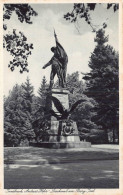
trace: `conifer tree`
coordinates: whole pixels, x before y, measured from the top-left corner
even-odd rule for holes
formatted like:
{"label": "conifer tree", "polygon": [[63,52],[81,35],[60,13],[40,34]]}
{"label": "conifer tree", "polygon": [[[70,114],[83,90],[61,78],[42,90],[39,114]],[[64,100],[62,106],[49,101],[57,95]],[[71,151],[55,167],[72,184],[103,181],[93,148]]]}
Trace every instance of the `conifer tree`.
{"label": "conifer tree", "polygon": [[6,99],[5,97],[4,106],[4,144],[8,146],[18,146],[22,140],[26,139],[25,129],[24,128],[25,118],[27,117],[25,111],[24,113],[23,104],[24,100],[23,99],[23,92],[22,87],[16,84],[13,88],[8,97]]}
{"label": "conifer tree", "polygon": [[[98,135],[98,139],[102,139],[100,137],[101,133],[100,126],[95,125],[97,124],[91,119],[96,115],[96,112],[92,110],[96,104],[96,103],[93,99],[88,97],[84,94],[85,88],[86,87],[82,80],[79,80],[79,73],[77,72],[74,73],[70,75],[67,75],[67,87],[70,92],[69,97],[70,102],[70,106],[78,100],[82,99],[85,100],[85,101],[76,108],[71,115],[71,119],[72,119],[77,122],[77,125],[80,133],[80,137],[81,139],[85,139],[93,142],[93,138],[92,140],[91,137],[94,133],[95,136],[95,140],[96,139]],[[96,141],[100,141],[98,140],[96,140]]]}
{"label": "conifer tree", "polygon": [[44,131],[42,131],[43,126],[43,122],[44,123],[46,122],[45,115],[45,108],[44,110],[46,103],[47,90],[49,86],[48,86],[45,76],[44,76],[41,83],[40,87],[38,91],[39,96],[38,97],[34,97],[33,102],[33,125],[36,137],[36,140],[39,141],[43,135],[44,133]]}
{"label": "conifer tree", "polygon": [[4,98],[4,144],[7,146],[18,146],[24,142],[26,139],[28,143],[30,140],[35,138],[35,134],[33,129],[32,126],[32,114],[31,110],[32,110],[31,106],[32,102],[33,92],[32,90],[33,88],[29,82],[29,80],[28,78],[25,84],[23,87],[16,84],[13,88],[11,92],[9,93],[8,97]]}
{"label": "conifer tree", "polygon": [[105,36],[105,31],[101,29],[96,33],[95,43],[96,42],[97,44],[90,58],[89,66],[91,69],[90,73],[86,74],[83,78],[86,80],[86,84],[87,86],[85,94],[89,97],[93,98],[97,103],[97,105],[95,108],[97,115],[93,118],[94,120],[97,124],[102,126],[106,133],[106,136],[108,131],[112,131],[113,133],[113,141],[115,141],[115,138],[119,136],[118,118],[119,102],[119,88],[118,63],[118,53],[109,45],[105,45],[106,42],[108,42],[108,37]]}
{"label": "conifer tree", "polygon": [[25,102],[24,100],[25,106],[25,110],[31,114],[32,108],[31,107],[33,96],[33,89],[34,91],[33,87],[30,82],[30,80],[27,76],[26,82],[23,84],[22,85],[22,86],[24,90],[24,95],[23,93],[24,97],[23,95]]}
{"label": "conifer tree", "polygon": [[48,87],[47,81],[45,76],[43,76],[43,77],[40,88],[39,87],[38,93],[40,97],[41,104],[44,105],[45,105],[46,95]]}
{"label": "conifer tree", "polygon": [[24,111],[26,114],[26,119],[24,125],[26,136],[28,140],[29,141],[35,137],[35,135],[34,130],[32,126],[33,118],[33,113],[32,109],[33,99],[34,94],[33,93],[34,88],[33,87],[30,82],[30,80],[27,76],[26,82],[23,84],[22,85],[23,90],[24,90],[23,94],[24,102]]}

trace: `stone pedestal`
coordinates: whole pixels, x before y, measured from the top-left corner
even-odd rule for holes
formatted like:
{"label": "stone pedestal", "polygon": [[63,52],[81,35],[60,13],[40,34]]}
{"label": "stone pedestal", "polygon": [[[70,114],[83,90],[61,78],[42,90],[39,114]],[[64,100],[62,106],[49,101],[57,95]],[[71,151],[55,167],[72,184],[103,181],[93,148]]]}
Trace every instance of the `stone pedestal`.
{"label": "stone pedestal", "polygon": [[[46,103],[47,116],[48,115],[50,110],[52,109],[56,114],[60,115],[59,111],[57,109],[54,104],[52,100],[52,96],[57,98],[61,103],[64,107],[65,109],[69,109],[69,99],[68,94],[69,96],[69,91],[66,89],[53,89],[50,91],[49,92],[47,96]],[[49,116],[49,120],[53,121],[57,121],[56,117],[52,116]]]}
{"label": "stone pedestal", "polygon": [[[68,135],[64,134],[63,130],[63,126],[66,125],[65,122],[59,121],[61,122],[57,121],[51,121],[51,128],[49,142],[59,142],[63,143],[70,142],[68,143],[73,142],[73,143],[76,142],[80,142],[80,140],[77,127],[76,122],[73,122],[71,128],[75,129],[74,130],[74,132],[69,134]],[[61,129],[60,126],[60,122],[61,124]],[[60,134],[59,132],[60,129]]]}
{"label": "stone pedestal", "polygon": [[61,115],[54,104],[54,103],[52,100],[52,96],[57,98],[64,107],[65,109],[69,109],[69,91],[66,89],[53,89],[48,93],[46,101],[46,113],[47,119],[51,122],[50,129],[49,142],[45,143],[41,143],[47,147],[56,148],[67,148],[86,147],[90,147],[90,143],[86,142],[80,142],[79,134],[78,131],[77,127],[76,122],[72,121],[71,124],[72,125],[67,126],[67,122],[60,120],[62,121],[58,121],[56,117],[50,115],[50,110],[53,110],[57,115]]}

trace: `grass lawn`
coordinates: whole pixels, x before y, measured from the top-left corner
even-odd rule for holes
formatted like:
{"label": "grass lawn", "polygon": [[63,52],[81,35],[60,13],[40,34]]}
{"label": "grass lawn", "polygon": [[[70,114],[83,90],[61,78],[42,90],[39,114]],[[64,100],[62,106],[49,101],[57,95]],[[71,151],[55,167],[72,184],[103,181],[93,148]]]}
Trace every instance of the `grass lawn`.
{"label": "grass lawn", "polygon": [[23,148],[5,148],[4,157],[5,158],[4,187],[6,189],[41,189],[45,188],[49,189],[54,188],[118,188],[119,182],[119,171],[118,150],[105,149],[95,148],[71,149],[46,149],[29,147]]}

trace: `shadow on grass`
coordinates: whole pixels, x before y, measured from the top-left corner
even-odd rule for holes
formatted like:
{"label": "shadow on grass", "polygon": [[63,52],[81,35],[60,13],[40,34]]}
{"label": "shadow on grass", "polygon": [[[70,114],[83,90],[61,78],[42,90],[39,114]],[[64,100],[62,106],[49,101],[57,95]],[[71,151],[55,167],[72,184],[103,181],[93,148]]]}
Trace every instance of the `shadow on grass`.
{"label": "shadow on grass", "polygon": [[119,177],[118,170],[118,161],[114,160],[114,161],[109,160],[107,161],[92,161],[94,162],[89,161],[85,161],[80,163],[62,164],[55,164],[33,165],[19,165],[15,164],[11,165],[6,165],[9,167],[5,167],[5,188],[7,189],[11,188],[12,189],[28,189],[26,188],[33,189],[42,189],[47,188],[45,189],[64,188],[64,189],[73,188],[117,188],[119,187],[119,183],[118,178]]}
{"label": "shadow on grass", "polygon": [[118,188],[119,184],[118,178],[119,176],[119,167],[118,160],[119,156],[118,151],[110,150],[105,150],[103,151],[99,149],[92,148],[88,149],[84,149],[80,151],[74,150],[50,149],[35,148],[32,147],[28,148],[5,148],[4,156],[5,158],[5,189],[43,189],[65,188],[63,189],[74,188]]}
{"label": "shadow on grass", "polygon": [[83,151],[69,150],[55,149],[51,149],[33,148],[5,148],[4,157],[4,163],[7,164],[11,164],[30,165],[35,165],[52,164],[67,163],[71,163],[75,162],[76,163],[82,161],[87,161],[92,160],[90,161],[101,160],[117,160],[119,159],[119,155],[118,151],[106,150],[108,151],[101,151],[98,149],[91,148],[87,150],[88,149],[83,149]]}

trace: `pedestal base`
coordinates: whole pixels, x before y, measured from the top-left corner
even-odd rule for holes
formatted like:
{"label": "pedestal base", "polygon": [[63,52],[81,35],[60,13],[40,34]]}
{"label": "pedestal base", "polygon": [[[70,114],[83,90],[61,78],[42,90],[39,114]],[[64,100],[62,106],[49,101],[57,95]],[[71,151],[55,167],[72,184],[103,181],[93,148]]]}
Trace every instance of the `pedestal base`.
{"label": "pedestal base", "polygon": [[77,127],[76,122],[72,122],[71,127],[72,128],[74,129],[74,134],[66,135],[63,134],[63,127],[65,124],[63,121],[61,127],[61,132],[59,132],[59,127],[60,129],[59,125],[59,121],[51,121],[51,128],[49,138],[49,142],[62,142],[60,143],[74,142],[79,143],[80,141],[80,140]]}
{"label": "pedestal base", "polygon": [[[65,89],[53,89],[48,93],[46,101],[46,110],[47,116],[49,116],[49,118],[47,118],[50,122],[50,123],[49,142],[45,141],[47,142],[38,143],[37,146],[41,147],[50,148],[75,148],[90,147],[91,145],[91,143],[87,142],[81,142],[80,139],[77,126],[75,121],[69,120],[67,118],[63,120],[58,120],[58,117],[56,116],[62,116],[62,113],[60,113],[60,110],[57,104],[60,102],[65,109],[68,110],[69,108],[69,91]],[[49,115],[47,114],[49,114],[51,110],[56,114],[55,116]],[[52,97],[56,98],[59,101],[55,102],[53,101]]]}

